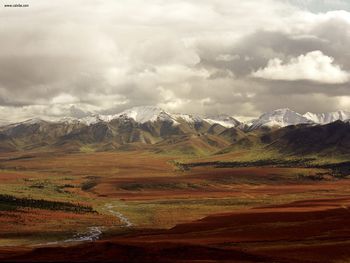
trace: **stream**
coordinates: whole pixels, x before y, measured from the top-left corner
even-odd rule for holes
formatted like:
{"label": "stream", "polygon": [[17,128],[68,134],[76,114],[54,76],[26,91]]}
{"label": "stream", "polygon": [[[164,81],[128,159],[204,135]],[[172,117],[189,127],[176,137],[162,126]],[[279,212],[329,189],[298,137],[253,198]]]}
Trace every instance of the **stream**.
{"label": "stream", "polygon": [[117,217],[120,221],[122,224],[123,222],[123,227],[132,227],[133,225],[133,223],[125,216],[121,213],[114,210],[112,209],[116,207],[116,206],[109,203],[110,204],[106,204],[105,206],[108,212],[112,214]]}
{"label": "stream", "polygon": [[[37,244],[33,246],[46,246],[62,244],[76,242],[90,242],[98,240],[102,234],[104,226],[90,226],[92,227],[88,227],[86,232],[77,234],[72,237],[72,238],[61,241],[56,241],[45,243]],[[122,227],[128,228],[133,226],[133,224],[126,216],[119,212],[114,210],[117,206],[110,203],[106,203],[104,209],[108,211],[111,214],[118,218],[121,223],[122,223]]]}

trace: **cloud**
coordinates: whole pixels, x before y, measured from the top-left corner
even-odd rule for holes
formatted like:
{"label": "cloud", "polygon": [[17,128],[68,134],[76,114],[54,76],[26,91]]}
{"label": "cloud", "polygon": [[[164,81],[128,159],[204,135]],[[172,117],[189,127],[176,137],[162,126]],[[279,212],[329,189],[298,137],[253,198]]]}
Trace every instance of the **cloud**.
{"label": "cloud", "polygon": [[338,98],[339,100],[339,107],[342,107],[339,109],[345,108],[349,109],[350,107],[350,96],[342,96]]}
{"label": "cloud", "polygon": [[53,98],[52,101],[53,104],[66,104],[78,102],[78,99],[69,94],[68,94],[62,93],[64,94],[61,94]]}
{"label": "cloud", "polygon": [[[339,71],[350,72],[350,56],[347,49],[350,44],[350,13],[343,11],[314,13],[297,5],[295,1],[263,0],[204,0],[199,2],[195,0],[132,0],[128,1],[100,0],[63,0],[52,3],[45,0],[28,0],[29,8],[1,8],[0,17],[2,24],[0,31],[0,118],[15,120],[38,116],[53,118],[64,116],[81,116],[88,112],[113,114],[132,106],[145,105],[161,105],[172,111],[205,114],[224,112],[242,116],[252,116],[276,106],[275,101],[293,95],[294,100],[284,101],[286,107],[302,108],[302,97],[307,97],[309,110],[333,110],[338,100],[327,100],[328,97],[341,97],[350,93],[346,82],[340,82],[336,85],[324,76],[322,82],[312,82],[298,78],[288,81],[257,78],[251,78],[250,74],[266,67],[270,61],[276,58],[281,59],[280,67],[290,64],[292,59],[319,49],[328,58],[334,58],[334,62],[323,60],[327,70]],[[69,109],[73,106],[83,111]],[[323,6],[328,5],[324,0]]]}
{"label": "cloud", "polygon": [[299,80],[307,80],[324,83],[333,84],[345,83],[349,81],[350,75],[349,73],[341,69],[339,65],[334,64],[334,58],[325,55],[320,51],[315,51],[290,59],[286,64],[280,58],[275,58],[268,61],[268,65],[264,68],[252,73],[253,77],[276,80],[286,80],[290,81]]}
{"label": "cloud", "polygon": [[350,5],[349,1],[345,0],[289,0],[289,2],[298,6],[304,9],[308,9],[317,12],[324,12],[326,11],[343,9],[350,11]]}

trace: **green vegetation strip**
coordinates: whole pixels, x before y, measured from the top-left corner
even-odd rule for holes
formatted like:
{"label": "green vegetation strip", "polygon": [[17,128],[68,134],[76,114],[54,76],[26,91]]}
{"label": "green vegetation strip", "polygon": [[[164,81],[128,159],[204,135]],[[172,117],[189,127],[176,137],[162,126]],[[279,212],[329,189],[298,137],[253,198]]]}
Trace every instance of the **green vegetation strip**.
{"label": "green vegetation strip", "polygon": [[185,171],[195,167],[210,166],[217,168],[226,168],[249,167],[276,167],[293,168],[297,167],[302,168],[308,168],[329,169],[333,171],[333,175],[337,177],[341,177],[346,176],[350,174],[350,163],[349,161],[337,163],[325,164],[314,164],[315,158],[305,158],[301,159],[293,159],[289,160],[277,159],[267,159],[255,161],[247,162],[220,162],[222,161],[204,162],[184,163],[176,162],[174,163],[179,169]]}
{"label": "green vegetation strip", "polygon": [[70,203],[66,202],[52,201],[40,199],[23,198],[19,198],[14,196],[0,194],[0,208],[8,208],[4,210],[13,210],[18,207],[31,208],[43,209],[48,210],[56,210],[72,212],[79,213],[90,213],[95,212],[91,207],[83,205]]}

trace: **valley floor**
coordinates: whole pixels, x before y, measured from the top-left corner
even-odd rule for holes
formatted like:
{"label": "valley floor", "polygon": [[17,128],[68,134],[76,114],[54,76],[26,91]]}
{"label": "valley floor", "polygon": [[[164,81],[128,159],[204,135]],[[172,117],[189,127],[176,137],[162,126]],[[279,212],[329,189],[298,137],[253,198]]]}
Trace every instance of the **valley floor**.
{"label": "valley floor", "polygon": [[[282,167],[274,165],[239,167],[196,166],[184,170],[179,168],[178,162],[200,162],[205,159],[189,159],[184,156],[162,155],[138,151],[124,152],[101,152],[72,154],[41,152],[22,152],[0,155],[0,261],[102,261],[125,262],[214,262],[350,262],[350,228],[348,224],[350,217],[350,181],[346,176],[336,177],[331,169],[306,167]],[[217,161],[218,156],[212,159]],[[230,160],[228,155],[225,160]]]}

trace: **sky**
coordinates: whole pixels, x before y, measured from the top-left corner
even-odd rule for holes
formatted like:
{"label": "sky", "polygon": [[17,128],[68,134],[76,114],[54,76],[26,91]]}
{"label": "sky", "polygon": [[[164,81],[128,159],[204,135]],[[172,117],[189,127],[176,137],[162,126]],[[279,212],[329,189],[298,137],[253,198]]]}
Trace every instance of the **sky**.
{"label": "sky", "polygon": [[5,0],[0,7],[0,121],[17,121],[35,117],[54,119],[66,116],[81,117],[91,114],[114,114],[133,106],[152,105],[159,106],[170,112],[209,115],[225,113],[244,119],[255,117],[266,111],[287,107],[298,112],[325,112],[350,109],[350,0],[345,0],[124,0],[26,0],[27,7],[5,7],[5,4],[16,4],[22,2]]}

